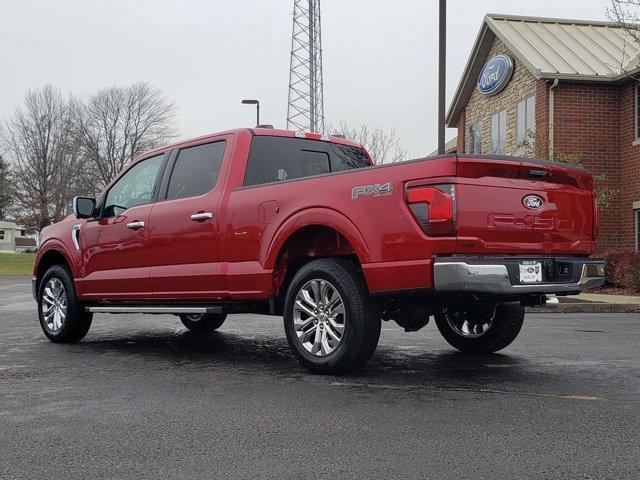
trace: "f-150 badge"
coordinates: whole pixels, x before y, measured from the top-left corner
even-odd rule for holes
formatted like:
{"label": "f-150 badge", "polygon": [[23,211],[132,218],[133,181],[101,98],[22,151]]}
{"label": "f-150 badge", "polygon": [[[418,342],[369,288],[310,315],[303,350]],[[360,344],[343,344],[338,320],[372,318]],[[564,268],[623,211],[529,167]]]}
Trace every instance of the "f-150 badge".
{"label": "f-150 badge", "polygon": [[392,182],[386,182],[388,183],[359,186],[353,187],[351,196],[352,200],[355,200],[362,196],[372,196],[370,197],[388,196],[392,194],[393,190],[393,186]]}

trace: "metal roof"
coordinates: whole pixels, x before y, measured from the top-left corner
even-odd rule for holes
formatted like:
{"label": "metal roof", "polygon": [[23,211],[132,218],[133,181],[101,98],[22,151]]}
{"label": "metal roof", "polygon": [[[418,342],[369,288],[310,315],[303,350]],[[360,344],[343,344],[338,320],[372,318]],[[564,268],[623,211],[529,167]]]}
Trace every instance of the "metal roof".
{"label": "metal roof", "polygon": [[447,116],[447,125],[455,124],[475,85],[477,76],[496,37],[500,39],[517,59],[538,79],[553,79],[594,82],[613,82],[623,80],[627,77],[632,69],[637,69],[640,46],[633,37],[621,26],[607,22],[603,22],[488,14],[485,18]]}

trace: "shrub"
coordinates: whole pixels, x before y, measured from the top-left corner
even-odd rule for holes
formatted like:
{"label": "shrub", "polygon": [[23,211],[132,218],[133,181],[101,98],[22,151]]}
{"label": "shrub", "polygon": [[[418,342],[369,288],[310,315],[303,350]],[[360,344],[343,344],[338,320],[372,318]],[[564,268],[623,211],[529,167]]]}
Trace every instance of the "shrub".
{"label": "shrub", "polygon": [[613,250],[605,252],[604,256],[607,261],[606,274],[607,272],[607,283],[614,286],[631,290],[636,293],[640,293],[640,252]]}

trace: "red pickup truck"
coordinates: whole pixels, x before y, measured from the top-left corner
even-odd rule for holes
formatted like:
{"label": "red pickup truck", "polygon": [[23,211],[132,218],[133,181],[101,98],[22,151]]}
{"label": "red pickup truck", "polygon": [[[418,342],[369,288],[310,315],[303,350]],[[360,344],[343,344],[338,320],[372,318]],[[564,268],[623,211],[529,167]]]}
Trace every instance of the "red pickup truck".
{"label": "red pickup truck", "polygon": [[74,214],[43,230],[34,272],[33,286],[42,330],[54,342],[76,342],[86,335],[94,313],[165,313],[179,315],[187,329],[210,332],[221,326],[228,314],[250,312],[283,315],[286,335],[293,352],[305,367],[320,373],[342,373],[363,364],[376,349],[382,320],[394,320],[407,331],[418,331],[434,316],[439,331],[452,346],[464,352],[487,353],[503,349],[517,337],[524,319],[524,307],[558,300],[549,294],[570,295],[604,283],[604,260],[590,258],[595,249],[598,218],[591,174],[579,168],[546,161],[499,156],[447,155],[388,165],[375,165],[361,145],[333,136],[260,128],[234,130],[191,140],[149,152],[134,161],[96,198],[74,198]]}

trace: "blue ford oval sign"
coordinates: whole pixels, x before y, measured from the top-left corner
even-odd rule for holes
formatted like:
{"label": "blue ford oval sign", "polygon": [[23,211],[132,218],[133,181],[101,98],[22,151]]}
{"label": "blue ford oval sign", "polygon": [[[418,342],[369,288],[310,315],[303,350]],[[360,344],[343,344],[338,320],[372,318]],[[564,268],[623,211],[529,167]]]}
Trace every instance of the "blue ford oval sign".
{"label": "blue ford oval sign", "polygon": [[513,60],[507,55],[501,54],[492,58],[485,64],[480,73],[477,82],[477,88],[482,95],[489,96],[496,94],[502,90],[508,83],[513,73],[514,65]]}

